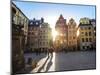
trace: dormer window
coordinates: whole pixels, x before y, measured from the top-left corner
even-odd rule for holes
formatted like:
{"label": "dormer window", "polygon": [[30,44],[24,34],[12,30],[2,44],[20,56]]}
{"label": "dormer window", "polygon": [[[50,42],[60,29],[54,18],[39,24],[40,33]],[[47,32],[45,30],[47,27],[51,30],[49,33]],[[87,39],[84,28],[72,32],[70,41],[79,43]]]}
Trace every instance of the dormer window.
{"label": "dormer window", "polygon": [[38,25],[38,22],[36,22],[36,25]]}
{"label": "dormer window", "polygon": [[34,22],[29,23],[32,25],[33,23]]}

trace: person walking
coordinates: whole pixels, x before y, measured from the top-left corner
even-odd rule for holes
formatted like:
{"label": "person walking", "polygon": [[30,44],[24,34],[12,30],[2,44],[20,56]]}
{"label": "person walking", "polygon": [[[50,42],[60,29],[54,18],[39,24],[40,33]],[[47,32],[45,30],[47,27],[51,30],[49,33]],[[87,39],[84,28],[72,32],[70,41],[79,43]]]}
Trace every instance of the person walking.
{"label": "person walking", "polygon": [[50,55],[53,56],[53,49],[50,49]]}

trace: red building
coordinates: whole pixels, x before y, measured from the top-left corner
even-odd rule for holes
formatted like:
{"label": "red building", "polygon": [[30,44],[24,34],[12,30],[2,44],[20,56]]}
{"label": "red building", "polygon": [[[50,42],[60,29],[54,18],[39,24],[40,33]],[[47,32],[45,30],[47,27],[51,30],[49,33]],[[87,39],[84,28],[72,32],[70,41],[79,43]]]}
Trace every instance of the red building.
{"label": "red building", "polygon": [[67,49],[67,28],[66,19],[64,19],[64,18],[61,14],[57,21],[55,27],[56,32],[57,30],[58,35],[56,36],[55,45],[56,51],[63,51]]}

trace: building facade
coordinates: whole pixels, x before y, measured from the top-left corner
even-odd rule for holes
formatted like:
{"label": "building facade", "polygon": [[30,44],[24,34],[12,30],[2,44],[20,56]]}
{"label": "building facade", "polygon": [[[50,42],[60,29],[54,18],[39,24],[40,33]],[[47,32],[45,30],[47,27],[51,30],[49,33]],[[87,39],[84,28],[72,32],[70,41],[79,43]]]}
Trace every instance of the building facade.
{"label": "building facade", "polygon": [[48,23],[42,23],[39,30],[39,37],[38,42],[39,40],[38,44],[39,46],[39,50],[43,52],[47,52],[50,48],[51,50],[52,44],[52,33],[50,32],[52,32],[50,27]]}
{"label": "building facade", "polygon": [[93,26],[93,31],[94,35],[93,38],[94,36],[93,43],[93,48],[96,49],[96,20],[94,19],[90,19],[90,21]]}
{"label": "building facade", "polygon": [[12,12],[12,72],[15,73],[16,73],[25,67],[24,60],[24,51],[27,40],[27,36],[28,26],[28,19],[18,7],[13,3],[12,4],[12,8],[11,6]]}
{"label": "building facade", "polygon": [[64,19],[64,18],[61,14],[59,18],[57,21],[55,27],[56,32],[57,30],[58,35],[56,36],[55,43],[55,47],[57,51],[61,51],[67,49],[67,40],[68,42],[67,37],[67,28],[66,19]]}
{"label": "building facade", "polygon": [[71,18],[68,23],[68,49],[69,51],[73,51],[77,50],[77,27],[76,23],[73,18]]}
{"label": "building facade", "polygon": [[28,24],[29,20],[23,12],[13,3],[12,4],[12,12],[13,10],[12,15],[12,23],[13,23],[18,26],[18,25],[22,26],[22,30],[24,31],[25,41],[25,45],[27,43],[27,39],[28,31]]}
{"label": "building facade", "polygon": [[28,51],[34,51],[38,49],[38,48],[39,43],[38,45],[39,40],[38,42],[39,36],[40,25],[44,22],[44,19],[42,17],[41,20],[36,20],[34,17],[34,19],[29,21],[28,35],[28,40],[27,47]]}
{"label": "building facade", "polygon": [[79,32],[79,44],[80,50],[89,50],[93,49],[93,42],[94,36],[93,38],[94,35],[93,30],[93,26],[90,22],[90,19],[85,17],[86,18],[81,18],[80,21],[79,28],[78,26]]}

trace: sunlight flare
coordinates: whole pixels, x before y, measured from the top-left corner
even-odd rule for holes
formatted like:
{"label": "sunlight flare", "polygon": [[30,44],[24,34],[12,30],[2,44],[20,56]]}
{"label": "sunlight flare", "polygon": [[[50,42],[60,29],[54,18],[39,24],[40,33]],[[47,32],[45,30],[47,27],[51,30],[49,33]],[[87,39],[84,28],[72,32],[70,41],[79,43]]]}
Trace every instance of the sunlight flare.
{"label": "sunlight flare", "polygon": [[77,36],[79,36],[79,29],[77,32]]}
{"label": "sunlight flare", "polygon": [[54,29],[52,29],[52,32],[53,40],[54,42],[56,38],[58,34],[58,32]]}

